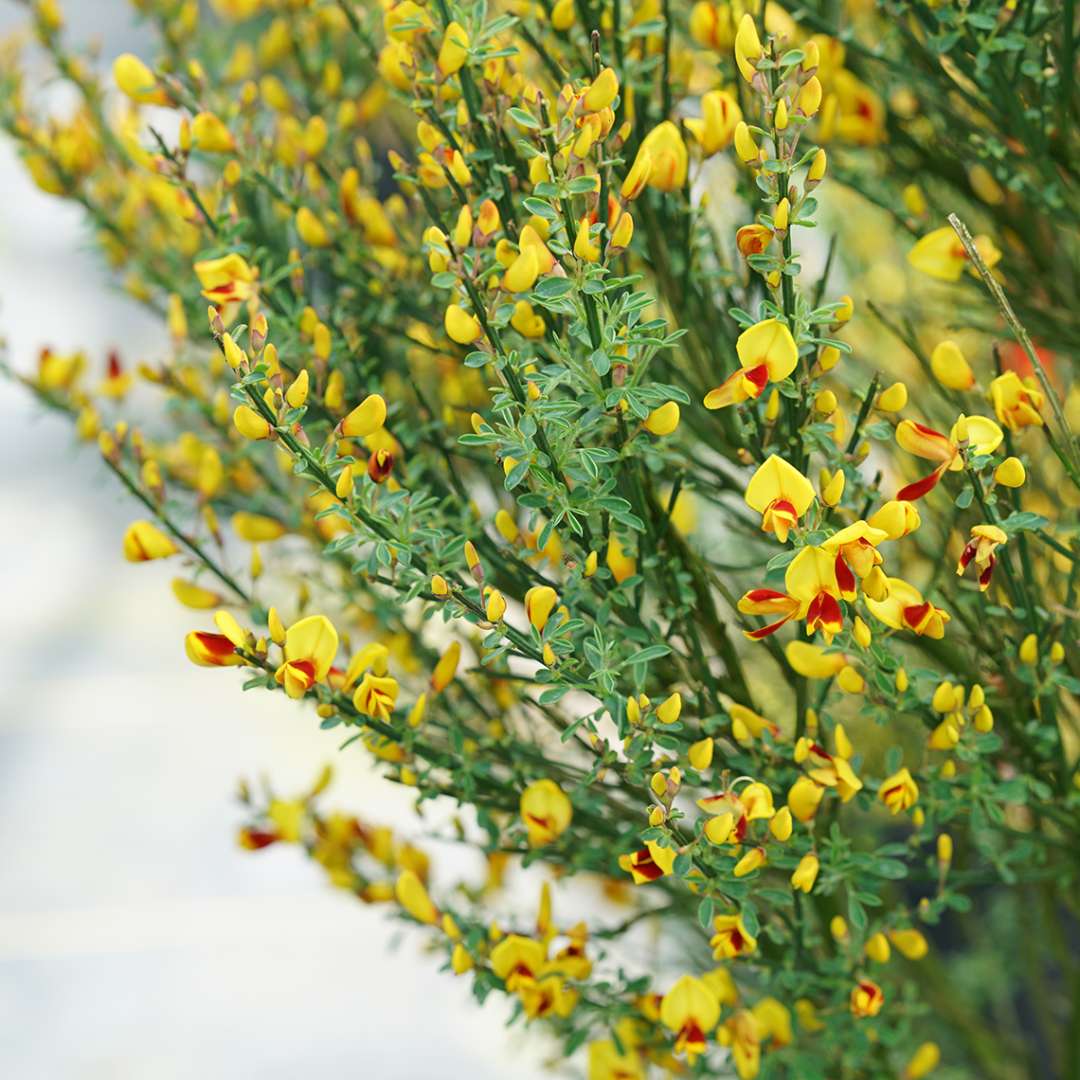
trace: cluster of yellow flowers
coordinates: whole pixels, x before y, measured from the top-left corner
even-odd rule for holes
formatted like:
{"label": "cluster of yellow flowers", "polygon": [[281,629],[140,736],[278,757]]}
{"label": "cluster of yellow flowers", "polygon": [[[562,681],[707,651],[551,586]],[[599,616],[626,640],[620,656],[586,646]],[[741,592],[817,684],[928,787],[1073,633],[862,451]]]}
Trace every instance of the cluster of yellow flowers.
{"label": "cluster of yellow flowers", "polygon": [[[980,1007],[941,1015],[941,974],[910,966],[953,935],[973,884],[1066,889],[1077,873],[1080,652],[1075,648],[1080,556],[1080,394],[1060,359],[1034,344],[1009,302],[1011,241],[934,217],[922,188],[908,183],[895,214],[922,234],[906,253],[913,289],[942,289],[956,318],[907,317],[902,253],[847,189],[918,133],[919,101],[901,69],[874,84],[875,36],[889,29],[860,3],[843,4],[852,32],[778,3],[645,0],[509,0],[484,6],[445,0],[210,0],[138,0],[164,44],[157,61],[119,56],[107,81],[67,41],[58,4],[36,0],[34,30],[81,102],[70,119],[34,117],[14,55],[3,58],[0,115],[42,190],[81,203],[129,292],[162,316],[162,356],[132,365],[114,353],[95,384],[88,356],[43,350],[25,386],[64,413],[146,512],[122,536],[128,561],[176,560],[175,599],[210,620],[184,641],[194,665],[243,669],[247,684],[311,705],[323,729],[351,728],[343,752],[367,752],[391,781],[463,807],[458,837],[485,852],[488,879],[440,892],[412,842],[316,805],[330,775],[295,801],[244,792],[243,848],[298,843],[338,886],[420,925],[480,999],[499,991],[597,1080],[673,1075],[926,1077],[945,1051],[961,1060]],[[492,917],[488,903],[512,867],[548,867],[535,920]],[[595,901],[558,926],[551,911],[571,873],[590,881]],[[643,949],[646,926],[665,936],[659,954]],[[155,414],[137,404],[151,390],[166,404]],[[811,231],[823,224],[835,233],[826,253]],[[875,265],[859,269],[870,231]]]}

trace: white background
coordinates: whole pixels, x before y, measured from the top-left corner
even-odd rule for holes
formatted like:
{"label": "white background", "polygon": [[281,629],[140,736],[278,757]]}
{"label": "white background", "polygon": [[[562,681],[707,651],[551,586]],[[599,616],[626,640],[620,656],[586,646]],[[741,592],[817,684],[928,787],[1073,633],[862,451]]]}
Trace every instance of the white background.
{"label": "white background", "polygon": [[[182,637],[200,619],[171,600],[169,564],[127,565],[119,553],[123,527],[137,514],[87,446],[77,445],[66,422],[45,415],[20,388],[0,379],[0,1020],[0,1074],[5,1080],[287,1078],[327,1075],[385,1080],[426,1077],[485,1079],[538,1076],[543,1040],[502,1031],[503,1003],[477,1008],[464,981],[437,974],[437,959],[423,954],[420,933],[408,933],[392,952],[395,923],[324,884],[320,871],[292,848],[247,855],[235,847],[237,777],[268,774],[283,793],[303,789],[337,750],[334,735],[318,732],[313,714],[272,695],[241,694],[235,673],[196,669],[183,658]],[[0,330],[13,365],[28,371],[41,344],[88,350],[93,370],[101,370],[108,347],[120,346],[127,361],[161,356],[160,328],[109,284],[77,210],[38,192],[22,175],[11,145],[0,140]],[[375,777],[359,748],[338,756],[333,801],[374,821],[412,823],[404,793]],[[124,0],[67,0],[73,33],[103,35],[105,59],[137,44]],[[0,0],[0,32],[23,20],[18,5]]]}

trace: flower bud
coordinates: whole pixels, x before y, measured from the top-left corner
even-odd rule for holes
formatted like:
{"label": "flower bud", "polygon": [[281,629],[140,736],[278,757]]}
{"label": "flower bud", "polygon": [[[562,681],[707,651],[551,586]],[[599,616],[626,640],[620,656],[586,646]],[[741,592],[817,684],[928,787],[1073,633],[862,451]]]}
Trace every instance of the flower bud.
{"label": "flower bud", "polygon": [[676,722],[681,714],[682,702],[681,696],[679,692],[674,692],[657,707],[656,712],[657,719],[662,723],[669,724]]}
{"label": "flower bud", "polygon": [[808,191],[812,189],[823,180],[827,169],[827,156],[826,152],[823,148],[819,148],[811,162],[807,175],[806,182],[806,187]]}
{"label": "flower bud", "polygon": [[250,440],[260,440],[270,438],[272,433],[271,425],[258,412],[246,405],[240,405],[234,410],[233,417],[234,425],[241,435]]}
{"label": "flower bud", "polygon": [[466,61],[470,44],[469,37],[460,23],[453,21],[447,25],[437,59],[437,65],[440,73],[444,78],[459,71]]}
{"label": "flower bud", "polygon": [[688,750],[688,759],[692,767],[700,771],[708,768],[712,762],[714,750],[714,740],[710,737],[693,743]]}
{"label": "flower bud", "polygon": [[527,591],[524,598],[526,613],[532,626],[539,632],[543,631],[557,602],[558,598],[554,589],[548,586],[534,586]]}
{"label": "flower bud", "polygon": [[839,362],[841,358],[841,351],[834,346],[826,346],[821,349],[818,358],[818,365],[823,372],[831,371]]}
{"label": "flower bud", "polygon": [[465,311],[460,305],[452,304],[447,307],[444,320],[444,327],[448,336],[457,344],[468,345],[475,343],[483,336],[482,326],[475,316]]}
{"label": "flower bud", "polygon": [[337,425],[337,432],[346,438],[366,438],[382,428],[386,420],[387,408],[384,398],[378,394],[370,394]]}
{"label": "flower bud", "polygon": [[887,938],[883,933],[877,932],[868,939],[865,946],[866,955],[875,962],[881,964],[886,963],[891,957],[891,948]]}
{"label": "flower bud", "polygon": [[769,829],[775,839],[781,842],[786,842],[792,834],[793,828],[793,818],[790,808],[784,806],[779,809],[770,820]]}
{"label": "flower bud", "polygon": [[312,248],[322,248],[330,245],[330,236],[326,227],[316,214],[306,206],[302,206],[296,213],[295,222],[297,232],[304,244]]}
{"label": "flower bud", "polygon": [[941,1057],[940,1050],[936,1043],[928,1041],[920,1045],[904,1069],[901,1080],[921,1080],[939,1066]]}
{"label": "flower bud", "polygon": [[1038,644],[1036,635],[1033,632],[1024,638],[1019,649],[1018,655],[1021,662],[1027,665],[1032,666],[1036,664],[1038,660]]}
{"label": "flower bud", "polygon": [[993,474],[996,483],[1009,488],[1019,488],[1026,482],[1026,470],[1020,459],[1011,455],[999,464]]}
{"label": "flower bud", "polygon": [[583,106],[587,112],[598,112],[612,105],[619,91],[619,80],[613,69],[609,67],[605,67],[596,78],[582,99]]}
{"label": "flower bud", "polygon": [[659,436],[671,435],[677,428],[680,421],[680,407],[675,401],[670,401],[651,411],[643,423],[645,428],[652,434]]}
{"label": "flower bud", "polygon": [[941,833],[937,838],[936,846],[938,862],[945,868],[951,863],[953,856],[953,842],[951,836],[946,833]]}
{"label": "flower bud", "polygon": [[[818,857],[812,852],[803,856],[791,876],[790,881],[792,887],[808,894],[812,890],[819,872],[820,864]],[[846,934],[846,923],[844,929]]]}
{"label": "flower bud", "polygon": [[888,412],[898,412],[906,406],[908,399],[908,393],[905,383],[897,381],[879,395],[876,405],[879,411]]}
{"label": "flower bud", "polygon": [[739,121],[734,131],[734,145],[738,156],[743,163],[757,162],[760,158],[760,151],[745,121]]}
{"label": "flower bud", "polygon": [[946,388],[961,391],[970,389],[975,383],[974,373],[959,347],[952,340],[945,340],[936,345],[931,354],[930,363],[934,377]]}

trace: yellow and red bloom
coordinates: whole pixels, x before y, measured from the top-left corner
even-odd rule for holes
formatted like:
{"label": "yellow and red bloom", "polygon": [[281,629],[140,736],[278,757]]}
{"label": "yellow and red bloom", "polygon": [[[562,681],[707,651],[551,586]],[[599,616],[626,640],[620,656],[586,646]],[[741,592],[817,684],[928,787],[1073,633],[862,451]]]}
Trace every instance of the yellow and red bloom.
{"label": "yellow and red bloom", "polygon": [[889,809],[894,815],[910,808],[918,800],[919,790],[908,769],[904,767],[882,782],[879,792],[879,798]]}
{"label": "yellow and red bloom", "polygon": [[528,834],[530,846],[536,847],[549,844],[559,837],[570,825],[573,814],[573,807],[568,797],[554,781],[545,778],[531,783],[523,792],[520,799],[520,813]]}
{"label": "yellow and red bloom", "polygon": [[933,639],[943,638],[945,624],[952,618],[949,614],[923,598],[922,594],[911,584],[900,578],[887,578],[888,591],[884,599],[879,600],[866,596],[866,604],[871,613],[884,624],[894,629],[908,629],[920,636],[927,636]]}
{"label": "yellow and red bloom", "polygon": [[389,721],[394,711],[399,690],[399,685],[396,679],[384,673],[380,674],[370,670],[365,672],[353,695],[353,705],[362,714],[385,723]]}
{"label": "yellow and red bloom", "polygon": [[677,1054],[685,1053],[691,1062],[705,1050],[708,1035],[715,1027],[720,1017],[720,1004],[715,994],[706,983],[691,975],[683,975],[664,996],[660,1005],[660,1018],[663,1025],[676,1035],[675,1050]]}
{"label": "yellow and red bloom", "polygon": [[978,570],[978,581],[980,590],[985,591],[989,587],[996,560],[995,550],[1008,540],[1007,534],[997,526],[988,524],[981,524],[973,527],[970,532],[970,539],[962,551],[956,570],[957,575],[963,575],[973,560]]}
{"label": "yellow and red bloom", "polygon": [[793,372],[798,363],[798,348],[787,325],[774,318],[759,322],[742,333],[737,340],[736,347],[740,368],[722,384],[708,393],[704,399],[705,408],[714,410],[760,396],[767,384],[785,379]]}
{"label": "yellow and red bloom", "polygon": [[1015,371],[1007,371],[994,379],[990,385],[990,394],[995,413],[999,421],[1013,432],[1027,426],[1042,426],[1044,422],[1040,412],[1045,399],[1043,393],[1035,387],[1033,379],[1023,380]]}
{"label": "yellow and red bloom", "polygon": [[244,663],[243,658],[236,653],[233,641],[227,636],[210,632],[192,631],[185,636],[185,650],[189,660],[198,666],[211,667],[235,666]]}
{"label": "yellow and red bloom", "polygon": [[231,253],[220,258],[196,262],[193,267],[203,289],[202,295],[216,305],[220,307],[241,302],[251,297],[256,290],[257,273],[238,253]]}
{"label": "yellow and red bloom", "polygon": [[823,543],[825,550],[834,553],[836,558],[835,566],[837,579],[841,589],[841,595],[846,599],[854,599],[856,594],[855,576],[864,580],[875,567],[882,564],[884,558],[877,549],[879,544],[889,538],[885,530],[872,527],[865,521],[860,520],[834,534]]}
{"label": "yellow and red bloom", "polygon": [[326,679],[338,649],[338,634],[330,620],[321,614],[304,618],[290,626],[286,633],[283,650],[284,660],[275,673],[276,682],[283,685],[288,695],[295,699],[301,698],[317,683]]}
{"label": "yellow and red bloom", "polygon": [[902,420],[896,430],[896,440],[902,448],[919,457],[940,463],[930,475],[902,488],[895,497],[899,501],[911,501],[921,498],[934,488],[946,471],[960,471],[964,465],[961,449],[969,445],[975,455],[991,454],[1003,440],[1003,433],[996,423],[988,418],[979,416],[966,417],[962,413],[948,436],[912,420]]}
{"label": "yellow and red bloom", "polygon": [[490,957],[492,970],[506,985],[507,990],[514,992],[525,982],[535,981],[545,972],[547,965],[546,947],[538,941],[521,935],[511,934],[501,940],[493,949]]}
{"label": "yellow and red bloom", "polygon": [[744,497],[747,505],[762,515],[762,531],[774,533],[781,543],[786,543],[790,529],[795,526],[814,500],[814,490],[808,479],[791,464],[774,454],[761,464],[749,481]]}
{"label": "yellow and red bloom", "polygon": [[749,934],[739,914],[717,915],[713,921],[714,933],[710,941],[714,959],[723,960],[749,954],[756,950],[756,938]]}
{"label": "yellow and red bloom", "polygon": [[677,853],[674,849],[660,846],[657,842],[648,841],[645,847],[634,852],[620,856],[619,861],[620,868],[631,874],[634,884],[645,884],[671,874]]}
{"label": "yellow and red bloom", "polygon": [[750,590],[738,601],[738,610],[744,614],[781,614],[780,619],[755,631],[743,631],[750,640],[759,640],[775,632],[792,618],[805,619],[807,636],[812,636],[820,629],[828,643],[842,629],[843,616],[839,601],[841,594],[836,572],[836,556],[822,547],[808,546],[801,549],[789,565],[785,574],[785,593],[765,588]]}
{"label": "yellow and red bloom", "polygon": [[880,1011],[884,1003],[884,995],[880,986],[871,980],[862,978],[851,991],[849,1002],[850,1010],[855,1017],[860,1019],[876,1016]]}

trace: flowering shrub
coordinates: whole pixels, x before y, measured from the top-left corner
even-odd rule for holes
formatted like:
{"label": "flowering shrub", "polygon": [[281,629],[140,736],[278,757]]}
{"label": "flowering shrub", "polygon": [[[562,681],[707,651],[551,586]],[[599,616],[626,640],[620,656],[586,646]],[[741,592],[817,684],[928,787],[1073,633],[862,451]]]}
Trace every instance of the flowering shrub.
{"label": "flowering shrub", "polygon": [[[69,117],[39,116],[9,48],[0,115],[42,190],[81,203],[127,291],[162,314],[161,355],[138,364],[115,353],[99,377],[86,357],[42,350],[36,370],[18,377],[48,406],[65,412],[143,509],[122,538],[128,561],[175,560],[174,598],[194,611],[186,656],[204,668],[241,668],[244,689],[285,694],[308,705],[344,753],[369,753],[389,780],[415,790],[419,825],[410,837],[323,808],[327,773],[302,797],[244,794],[243,847],[296,843],[342,888],[417,925],[451,973],[547,1029],[567,1060],[594,1080],[659,1076],[926,1077],[1073,1075],[1080,1066],[1076,885],[1080,830],[1077,614],[1080,399],[1067,358],[1076,341],[1073,17],[1045,4],[851,4],[837,27],[815,8],[638,0],[523,2],[251,0],[137,0],[161,42],[155,58],[118,57],[107,80],[67,38],[55,0],[33,4],[35,34],[81,102]],[[485,854],[487,881],[448,882],[429,872],[424,813],[434,799],[460,806],[457,838]],[[539,910],[510,912],[500,899],[503,876],[517,864],[540,869]],[[1001,106],[997,54],[1037,104]],[[854,188],[899,217],[918,242],[898,238]],[[977,236],[950,211],[978,206]]]}

